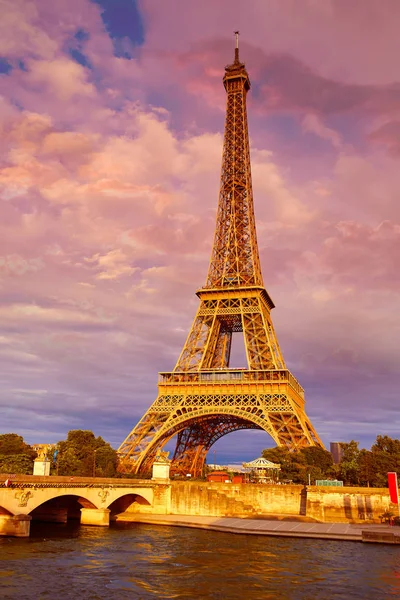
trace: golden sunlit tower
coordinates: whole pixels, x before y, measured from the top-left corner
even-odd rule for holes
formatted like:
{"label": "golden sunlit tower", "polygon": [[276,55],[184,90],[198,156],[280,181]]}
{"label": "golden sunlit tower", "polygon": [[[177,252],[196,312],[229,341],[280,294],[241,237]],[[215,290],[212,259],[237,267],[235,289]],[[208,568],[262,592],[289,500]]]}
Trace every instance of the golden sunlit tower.
{"label": "golden sunlit tower", "polygon": [[[149,472],[156,455],[173,436],[178,435],[170,473],[201,475],[207,452],[217,440],[228,433],[243,429],[260,429],[266,431],[278,445],[294,451],[309,446],[323,446],[305,412],[304,390],[286,367],[273,327],[270,312],[274,305],[263,283],[258,251],[254,213],[246,106],[246,95],[250,88],[250,80],[244,64],[239,61],[238,32],[236,32],[235,62],[225,68],[224,83],[227,99],[220,191],[215,235],[206,286],[197,291],[200,305],[182,352],[173,371],[159,374],[158,397],[120,447],[121,471],[143,473]],[[247,369],[230,368],[232,334],[242,331],[247,360]]]}

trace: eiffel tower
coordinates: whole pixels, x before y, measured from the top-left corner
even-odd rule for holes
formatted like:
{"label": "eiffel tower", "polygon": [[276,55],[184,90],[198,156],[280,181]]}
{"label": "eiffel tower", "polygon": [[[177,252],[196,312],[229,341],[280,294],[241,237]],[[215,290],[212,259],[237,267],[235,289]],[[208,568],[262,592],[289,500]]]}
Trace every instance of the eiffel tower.
{"label": "eiffel tower", "polygon": [[[295,451],[308,446],[324,447],[305,412],[304,390],[286,367],[269,314],[274,304],[263,283],[255,227],[246,105],[246,95],[250,88],[250,80],[244,64],[239,61],[238,31],[236,41],[234,62],[226,67],[223,82],[227,96],[221,179],[215,236],[206,285],[197,292],[200,304],[187,340],[173,371],[159,374],[158,397],[119,448],[122,471],[144,474],[149,472],[156,456],[167,442],[177,434],[177,442],[171,465],[171,474],[191,474],[194,478],[201,475],[208,451],[219,438],[231,432],[244,429],[260,429],[266,431],[277,445]],[[232,334],[242,331],[247,360],[247,369],[230,368]]]}

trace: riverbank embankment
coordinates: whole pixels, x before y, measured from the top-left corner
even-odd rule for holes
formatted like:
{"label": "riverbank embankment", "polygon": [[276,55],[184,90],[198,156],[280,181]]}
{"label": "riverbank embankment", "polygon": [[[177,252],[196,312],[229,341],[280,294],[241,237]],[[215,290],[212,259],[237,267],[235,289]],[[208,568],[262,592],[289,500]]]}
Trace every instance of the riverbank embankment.
{"label": "riverbank embankment", "polygon": [[210,530],[237,534],[308,538],[396,544],[400,542],[400,528],[394,528],[387,525],[371,525],[348,523],[327,523],[309,522],[274,519],[259,519],[228,517],[190,516],[182,515],[150,515],[126,513],[117,517],[117,522],[135,522],[156,525],[185,527]]}

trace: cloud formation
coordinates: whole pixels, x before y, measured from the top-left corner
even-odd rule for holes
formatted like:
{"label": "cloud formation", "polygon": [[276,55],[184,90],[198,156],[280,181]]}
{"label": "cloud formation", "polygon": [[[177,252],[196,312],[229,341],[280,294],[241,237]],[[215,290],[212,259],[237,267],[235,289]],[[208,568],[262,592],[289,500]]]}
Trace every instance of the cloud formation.
{"label": "cloud formation", "polygon": [[[10,67],[0,74],[0,275],[0,386],[1,430],[21,433],[31,442],[57,441],[71,428],[89,428],[118,445],[156,397],[157,371],[173,369],[198,305],[195,290],[204,284],[213,240],[223,136],[225,98],[221,78],[233,52],[230,31],[241,25],[241,54],[250,74],[249,116],[257,228],[265,285],[277,304],[273,317],[286,362],[306,389],[307,411],[324,441],[355,438],[368,446],[379,432],[396,435],[399,344],[399,279],[396,259],[400,250],[398,151],[400,91],[397,60],[398,38],[395,26],[399,3],[386,0],[387,10],[376,11],[374,2],[303,2],[301,12],[295,0],[269,3],[228,1],[202,3],[194,15],[190,2],[142,0],[136,8],[144,31],[136,40],[125,38],[99,4],[86,0],[70,0],[52,5],[24,0],[5,0],[0,28],[0,54]],[[221,460],[248,460],[272,442],[267,437],[248,432],[229,435],[218,443]]]}

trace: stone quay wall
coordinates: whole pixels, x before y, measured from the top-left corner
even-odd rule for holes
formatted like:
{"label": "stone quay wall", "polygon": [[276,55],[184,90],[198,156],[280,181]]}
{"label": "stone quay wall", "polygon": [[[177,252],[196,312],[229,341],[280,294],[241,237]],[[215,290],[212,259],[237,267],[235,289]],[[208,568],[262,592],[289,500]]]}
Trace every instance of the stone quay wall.
{"label": "stone quay wall", "polygon": [[380,515],[387,510],[397,513],[397,506],[391,505],[387,488],[333,487],[290,485],[246,484],[235,484],[200,482],[172,481],[169,512],[172,514],[214,516],[237,516],[300,515],[323,522],[380,522]]}
{"label": "stone quay wall", "polygon": [[269,514],[283,514],[292,515],[305,514],[306,502],[303,486],[291,485],[241,484],[176,481],[171,483],[171,514],[178,514],[213,516]]}
{"label": "stone quay wall", "polygon": [[323,522],[350,522],[361,523],[366,521],[379,523],[381,521],[380,517],[384,512],[389,510],[396,515],[398,514],[398,506],[391,504],[388,489],[384,488],[346,487],[329,487],[309,486],[307,489],[307,505],[306,514],[315,518]]}

